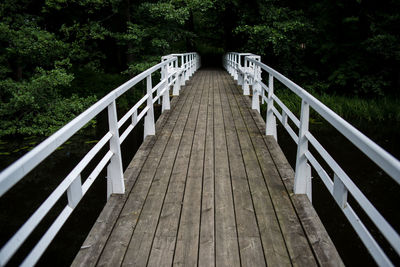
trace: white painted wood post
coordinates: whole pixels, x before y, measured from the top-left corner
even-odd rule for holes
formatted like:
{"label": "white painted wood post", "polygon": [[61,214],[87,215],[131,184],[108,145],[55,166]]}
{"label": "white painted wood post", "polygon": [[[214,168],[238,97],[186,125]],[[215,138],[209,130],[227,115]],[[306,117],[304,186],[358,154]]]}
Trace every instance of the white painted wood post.
{"label": "white painted wood post", "polygon": [[302,100],[300,120],[299,135],[296,160],[295,176],[294,185],[294,194],[310,194],[311,190],[311,185],[307,186],[311,179],[311,174],[310,167],[307,161],[305,154],[308,150],[308,141],[306,137],[306,133],[308,132],[309,126],[309,105],[306,101]]}
{"label": "white painted wood post", "polygon": [[185,84],[185,77],[184,72],[185,74],[184,65],[184,57],[185,56],[181,55],[181,64],[180,68],[181,68],[180,76],[181,86],[184,86]]}
{"label": "white painted wood post", "polygon": [[132,115],[132,121],[131,123],[133,127],[138,123],[138,119],[137,110],[135,110],[135,111]]}
{"label": "white painted wood post", "polygon": [[144,122],[144,139],[149,135],[154,135],[155,133],[154,113],[153,103],[152,86],[151,73],[150,75],[146,77],[147,93],[148,96],[147,101],[147,105],[148,109]]}
{"label": "white painted wood post", "polygon": [[228,54],[227,57],[228,71],[231,76],[232,76],[232,73],[231,60],[232,55],[230,54]]}
{"label": "white painted wood post", "polygon": [[230,73],[233,78],[233,70],[234,72],[233,63],[233,54],[231,54],[230,57],[230,66],[231,72]]}
{"label": "white painted wood post", "polygon": [[265,102],[264,97],[265,99],[265,89],[264,88],[260,91],[262,92],[261,97],[261,104],[264,104]]}
{"label": "white painted wood post", "polygon": [[67,190],[68,205],[73,209],[76,207],[83,195],[82,190],[81,175],[78,175],[70,185]]}
{"label": "white painted wood post", "polygon": [[121,154],[119,135],[118,123],[116,105],[115,99],[108,107],[108,112],[109,130],[112,135],[110,142],[110,151],[114,154],[111,158],[110,162],[107,167],[107,179],[108,181],[107,186],[107,196],[114,194],[125,194],[125,188],[123,176],[123,172]]}
{"label": "white painted wood post", "polygon": [[312,179],[311,172],[312,172],[310,164],[307,163],[306,166],[306,192],[308,199],[309,197],[310,202],[312,202]]}
{"label": "white painted wood post", "polygon": [[347,189],[339,177],[338,177],[335,172],[334,177],[333,196],[335,200],[338,204],[341,209],[345,208],[347,201],[348,190]]}
{"label": "white painted wood post", "polygon": [[248,63],[247,57],[245,57],[244,68],[245,71],[243,85],[242,87],[244,96],[245,95],[250,95],[249,89],[248,72],[248,67],[249,61]]}
{"label": "white painted wood post", "polygon": [[194,71],[194,56],[192,53],[190,56],[190,63],[191,61],[190,66],[191,66],[190,69],[190,77],[193,75]]}
{"label": "white painted wood post", "polygon": [[[273,75],[269,74],[268,96],[267,106],[266,117],[266,135],[272,135],[277,142],[277,133],[276,122],[276,118],[273,112],[273,108],[274,104],[273,97],[274,88],[273,81]],[[260,89],[264,92],[264,88]]]}
{"label": "white painted wood post", "polygon": [[189,71],[190,64],[189,60],[188,55],[185,55],[185,63],[187,63],[185,67],[185,79],[186,81],[189,80],[189,73],[190,69]]}
{"label": "white painted wood post", "polygon": [[174,82],[173,89],[173,96],[179,96],[180,87],[181,83],[181,73],[179,70],[177,73],[176,71],[175,78],[176,76],[176,81]]}
{"label": "white painted wood post", "polygon": [[238,61],[237,56],[238,58],[237,54],[234,54],[234,80],[236,80],[237,82],[238,78],[238,65],[237,63]]}
{"label": "white painted wood post", "polygon": [[164,72],[164,76],[166,79],[163,86],[159,86],[162,88],[163,91],[165,87],[166,89],[162,96],[162,114],[165,110],[169,110],[170,108],[170,103],[169,88],[170,90],[169,81],[170,77],[169,72],[169,67],[171,67],[167,64],[162,68],[162,72]]}
{"label": "white painted wood post", "polygon": [[256,71],[256,67],[255,63],[252,63],[253,74],[254,76],[252,86],[253,93],[252,100],[252,109],[257,110],[259,113],[260,111],[259,95],[258,84],[258,80],[256,75],[257,75]]}
{"label": "white painted wood post", "polygon": [[237,66],[238,72],[238,85],[242,86],[243,85],[244,75],[240,72],[239,71],[241,68],[241,57],[242,56],[238,55],[238,68]]}

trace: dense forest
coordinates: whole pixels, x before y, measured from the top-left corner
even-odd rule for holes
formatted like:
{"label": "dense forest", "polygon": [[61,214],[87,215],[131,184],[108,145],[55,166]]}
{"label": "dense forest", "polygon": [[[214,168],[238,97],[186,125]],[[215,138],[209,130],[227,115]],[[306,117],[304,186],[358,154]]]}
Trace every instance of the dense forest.
{"label": "dense forest", "polygon": [[103,0],[3,0],[0,4],[0,136],[15,135],[47,135],[52,133],[122,82],[160,61],[161,55],[195,50],[201,54],[205,66],[219,64],[224,51],[244,51],[262,55],[262,61],[284,74],[314,94],[332,104],[335,111],[349,110],[349,114],[358,113],[351,108],[360,109],[362,118],[400,121],[399,107],[400,67],[400,1],[392,0],[377,1],[347,0],[286,1],[282,0],[169,0],[162,1]]}

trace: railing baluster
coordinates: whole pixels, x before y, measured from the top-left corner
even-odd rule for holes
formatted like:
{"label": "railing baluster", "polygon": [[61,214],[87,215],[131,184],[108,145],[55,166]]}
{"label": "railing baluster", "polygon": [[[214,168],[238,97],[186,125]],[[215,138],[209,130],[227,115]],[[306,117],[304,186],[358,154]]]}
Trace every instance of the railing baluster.
{"label": "railing baluster", "polygon": [[295,173],[294,188],[294,194],[307,194],[312,190],[307,185],[308,181],[312,178],[310,173],[309,168],[305,154],[308,150],[308,140],[306,137],[306,133],[308,132],[309,124],[309,104],[303,100],[301,107],[300,123],[299,132],[299,138],[297,150],[296,163]]}
{"label": "railing baluster", "polygon": [[282,109],[282,125],[285,127],[288,123],[288,116],[286,112]]}
{"label": "railing baluster", "polygon": [[237,82],[238,78],[238,65],[237,63],[238,61],[237,56],[238,58],[237,54],[234,54],[234,80],[236,80]]}
{"label": "railing baluster", "polygon": [[184,62],[184,57],[182,54],[181,59],[181,64],[180,68],[181,68],[180,76],[181,86],[184,86],[185,84],[185,80],[186,82],[185,77]]}
{"label": "railing baluster", "polygon": [[81,175],[78,175],[68,188],[67,191],[68,204],[71,208],[75,208],[79,202],[83,195],[82,190]]}
{"label": "railing baluster", "polygon": [[347,191],[347,189],[339,177],[338,177],[335,172],[334,177],[333,196],[340,208],[344,209],[347,202],[348,189]]}
{"label": "railing baluster", "polygon": [[249,89],[248,72],[248,67],[249,61],[248,63],[247,57],[245,57],[244,68],[245,73],[244,78],[242,89],[243,89],[243,94],[246,95],[250,95]]}
{"label": "railing baluster", "polygon": [[153,102],[152,86],[151,73],[150,75],[146,77],[147,95],[148,95],[147,102],[148,111],[145,117],[144,124],[144,139],[149,135],[154,135],[155,133],[154,113]]}
{"label": "railing baluster", "polygon": [[[180,75],[181,77],[181,72],[176,68],[174,69],[178,71],[175,74],[176,81],[174,82],[173,89],[173,96],[179,96],[179,93],[181,84],[181,80]],[[176,63],[178,62],[176,61],[175,61]]]}
{"label": "railing baluster", "polygon": [[107,179],[108,181],[107,186],[107,190],[111,195],[112,193],[119,194],[124,194],[125,188],[123,176],[123,172],[121,154],[119,135],[118,123],[116,105],[115,99],[108,107],[108,112],[109,130],[112,135],[110,141],[110,151],[114,154],[111,158],[110,162],[107,167]]}
{"label": "railing baluster", "polygon": [[162,114],[165,110],[169,110],[170,109],[170,105],[169,90],[170,89],[169,80],[173,78],[169,75],[169,67],[167,64],[163,69],[162,71],[166,74],[163,75],[167,78],[166,79],[164,83],[164,86],[161,86],[161,88],[166,89],[163,94],[162,97]]}
{"label": "railing baluster", "polygon": [[189,70],[190,64],[188,55],[185,55],[185,64],[186,62],[185,69],[185,79],[186,81],[189,80]]}
{"label": "railing baluster", "polygon": [[[273,97],[274,88],[273,81],[273,75],[269,74],[268,98],[267,104],[266,119],[266,135],[270,135],[274,136],[274,137],[277,142],[277,133],[276,118],[274,114],[273,113],[273,108],[274,104]],[[262,91],[265,92],[264,88],[260,87]]]}
{"label": "railing baluster", "polygon": [[138,122],[138,113],[136,109],[135,111],[132,115],[132,124],[131,122],[132,126],[135,126]]}
{"label": "railing baluster", "polygon": [[253,62],[252,64],[253,78],[252,89],[253,93],[252,100],[252,109],[254,109],[260,112],[259,93],[258,86],[257,71],[256,65]]}

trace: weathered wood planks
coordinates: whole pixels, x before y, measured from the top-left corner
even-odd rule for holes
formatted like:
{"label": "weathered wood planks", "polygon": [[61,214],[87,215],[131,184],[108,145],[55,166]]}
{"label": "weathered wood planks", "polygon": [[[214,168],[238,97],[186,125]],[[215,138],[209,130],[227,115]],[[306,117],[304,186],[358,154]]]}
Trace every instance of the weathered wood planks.
{"label": "weathered wood planks", "polygon": [[171,110],[163,114],[157,123],[156,135],[147,137],[125,173],[127,193],[123,196],[113,195],[103,210],[72,265],[77,266],[230,266],[342,266],[342,262],[310,202],[303,195],[292,195],[293,171],[274,139],[263,135],[265,125],[260,115],[252,110],[248,97],[243,96],[229,75],[221,70],[205,69],[197,72],[178,97],[173,99]]}

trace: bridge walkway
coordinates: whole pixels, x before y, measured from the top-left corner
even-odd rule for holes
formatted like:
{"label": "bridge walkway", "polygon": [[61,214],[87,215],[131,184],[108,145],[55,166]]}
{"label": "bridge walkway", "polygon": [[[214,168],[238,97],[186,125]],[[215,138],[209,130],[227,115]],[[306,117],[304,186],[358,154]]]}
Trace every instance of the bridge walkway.
{"label": "bridge walkway", "polygon": [[201,69],[184,85],[179,97],[173,97],[170,110],[163,113],[156,123],[156,135],[147,137],[124,174],[127,194],[123,195],[112,195],[73,262],[72,266],[172,266],[288,266],[292,265],[309,266],[339,266],[343,263],[306,195],[292,195],[294,173],[275,140],[272,136],[265,136],[265,124],[259,113],[251,109],[250,99],[244,95],[226,71],[213,69]]}

